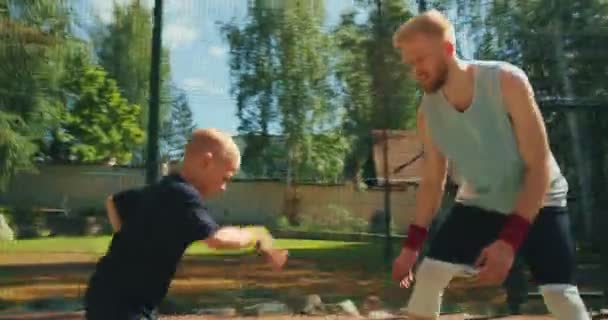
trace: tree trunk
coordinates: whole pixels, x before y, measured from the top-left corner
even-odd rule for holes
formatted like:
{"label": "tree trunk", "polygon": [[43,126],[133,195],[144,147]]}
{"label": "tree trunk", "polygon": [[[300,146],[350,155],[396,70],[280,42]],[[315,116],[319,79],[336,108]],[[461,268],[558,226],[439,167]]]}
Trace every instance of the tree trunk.
{"label": "tree trunk", "polygon": [[427,4],[426,0],[418,0],[419,12],[423,12],[427,10]]}
{"label": "tree trunk", "polygon": [[285,214],[287,217],[290,225],[299,225],[298,213],[299,215],[299,200],[297,192],[297,178],[295,178],[296,174],[294,174],[293,165],[293,154],[292,147],[289,147],[287,172],[286,181],[285,210]]}

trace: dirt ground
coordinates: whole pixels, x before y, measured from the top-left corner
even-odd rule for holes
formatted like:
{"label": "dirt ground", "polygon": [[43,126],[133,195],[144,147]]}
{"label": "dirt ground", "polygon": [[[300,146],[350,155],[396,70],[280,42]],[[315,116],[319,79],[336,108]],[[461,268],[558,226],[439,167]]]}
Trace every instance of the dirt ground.
{"label": "dirt ground", "polygon": [[[360,320],[361,318],[342,316],[275,316],[253,317],[240,317],[228,318],[208,316],[165,316],[160,318],[160,320],[210,320],[245,319],[279,320],[348,320],[355,319]],[[32,314],[21,316],[16,316],[6,317],[0,316],[0,320],[83,320],[82,314],[78,313],[49,313],[41,314]],[[510,320],[554,320],[554,318],[546,316],[510,316],[512,317],[495,318],[493,319]],[[439,320],[456,320],[479,319],[488,319],[471,317],[461,314],[457,314],[455,315],[447,315],[441,316]],[[405,317],[400,318],[394,318],[395,320],[400,319],[408,319]]]}
{"label": "dirt ground", "polygon": [[[177,296],[194,295],[203,304],[216,298],[231,298],[226,292],[244,290],[254,287],[266,293],[275,291],[282,300],[314,294],[330,293],[338,297],[349,297],[376,295],[387,300],[398,297],[405,302],[408,292],[393,285],[388,277],[381,272],[371,273],[347,267],[320,268],[318,264],[312,261],[292,259],[286,269],[278,273],[271,271],[259,258],[246,256],[211,259],[195,257],[186,257],[180,266],[170,289],[169,296]],[[44,262],[40,262],[40,255],[19,253],[2,255],[2,273],[0,277],[0,299],[7,301],[23,302],[60,296],[66,298],[81,298],[85,290],[88,278],[93,270],[97,256],[93,255],[73,253],[44,254]],[[479,291],[481,296],[492,296],[496,303],[504,298],[497,288]],[[451,288],[450,297],[459,296],[459,289],[469,288],[469,284],[455,282]],[[27,263],[30,259],[37,263]]]}
{"label": "dirt ground", "polygon": [[[292,259],[288,268],[280,273],[271,272],[257,257],[227,257],[212,259],[196,257],[187,257],[181,264],[169,293],[169,297],[193,297],[197,306],[205,307],[220,302],[231,307],[230,301],[242,299],[243,292],[247,292],[251,298],[261,294],[263,299],[275,299],[288,304],[290,299],[304,297],[309,294],[318,294],[325,297],[329,293],[337,299],[359,299],[370,295],[377,296],[388,305],[404,307],[409,292],[393,285],[383,272],[370,273],[353,268],[321,266],[313,261]],[[60,254],[45,254],[42,262],[40,255],[20,253],[2,255],[0,278],[0,302],[25,303],[51,297],[80,299],[84,292],[88,278],[94,267],[94,263],[98,257],[94,255],[70,253]],[[473,313],[477,305],[505,305],[505,292],[499,288],[471,289],[472,285],[464,281],[455,281],[443,299],[449,303],[466,304],[466,310]],[[36,313],[20,315],[0,316],[0,320],[82,320],[81,313]],[[319,317],[299,316],[268,316],[257,318],[266,320],[295,319],[309,320],[350,319],[346,316],[330,316]],[[195,319],[218,320],[229,319],[213,316],[164,316],[161,320],[180,320]],[[502,318],[506,320],[549,320],[553,318],[543,316],[522,316]],[[441,316],[440,320],[488,319],[466,317],[462,314]],[[256,319],[244,317],[235,317],[230,319]],[[51,309],[55,310],[79,310],[77,309]],[[528,312],[536,315],[540,312]]]}

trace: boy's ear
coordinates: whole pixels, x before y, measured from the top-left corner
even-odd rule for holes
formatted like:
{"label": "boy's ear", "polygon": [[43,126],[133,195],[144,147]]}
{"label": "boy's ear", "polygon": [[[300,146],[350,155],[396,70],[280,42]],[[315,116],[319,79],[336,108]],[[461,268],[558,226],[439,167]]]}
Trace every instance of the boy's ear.
{"label": "boy's ear", "polygon": [[214,158],[212,153],[210,152],[205,152],[204,154],[203,152],[201,159],[201,163],[203,167],[204,168],[208,167],[211,163],[213,159]]}

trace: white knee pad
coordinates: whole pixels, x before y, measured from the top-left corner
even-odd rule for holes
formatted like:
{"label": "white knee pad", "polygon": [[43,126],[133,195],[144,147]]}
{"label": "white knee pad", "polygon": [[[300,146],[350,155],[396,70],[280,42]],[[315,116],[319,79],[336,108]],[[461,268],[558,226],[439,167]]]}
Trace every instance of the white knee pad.
{"label": "white knee pad", "polygon": [[547,284],[539,287],[541,293],[548,310],[557,320],[589,320],[591,319],[583,301],[576,286],[568,284]]}
{"label": "white knee pad", "polygon": [[415,274],[415,284],[407,307],[408,313],[418,316],[430,318],[434,318],[439,317],[442,298],[444,290],[455,275],[462,271],[463,267],[459,265],[440,261],[428,258],[424,258],[417,270]]}

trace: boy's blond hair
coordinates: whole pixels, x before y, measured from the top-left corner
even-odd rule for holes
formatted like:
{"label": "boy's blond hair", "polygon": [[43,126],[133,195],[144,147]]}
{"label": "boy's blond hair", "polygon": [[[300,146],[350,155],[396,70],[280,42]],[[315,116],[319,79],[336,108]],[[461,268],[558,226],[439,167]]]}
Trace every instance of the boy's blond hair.
{"label": "boy's blond hair", "polygon": [[438,38],[455,44],[455,37],[454,28],[452,24],[445,15],[434,9],[432,9],[416,16],[403,23],[394,34],[393,39],[393,44],[395,48],[399,48],[404,42],[416,34],[423,34]]}

